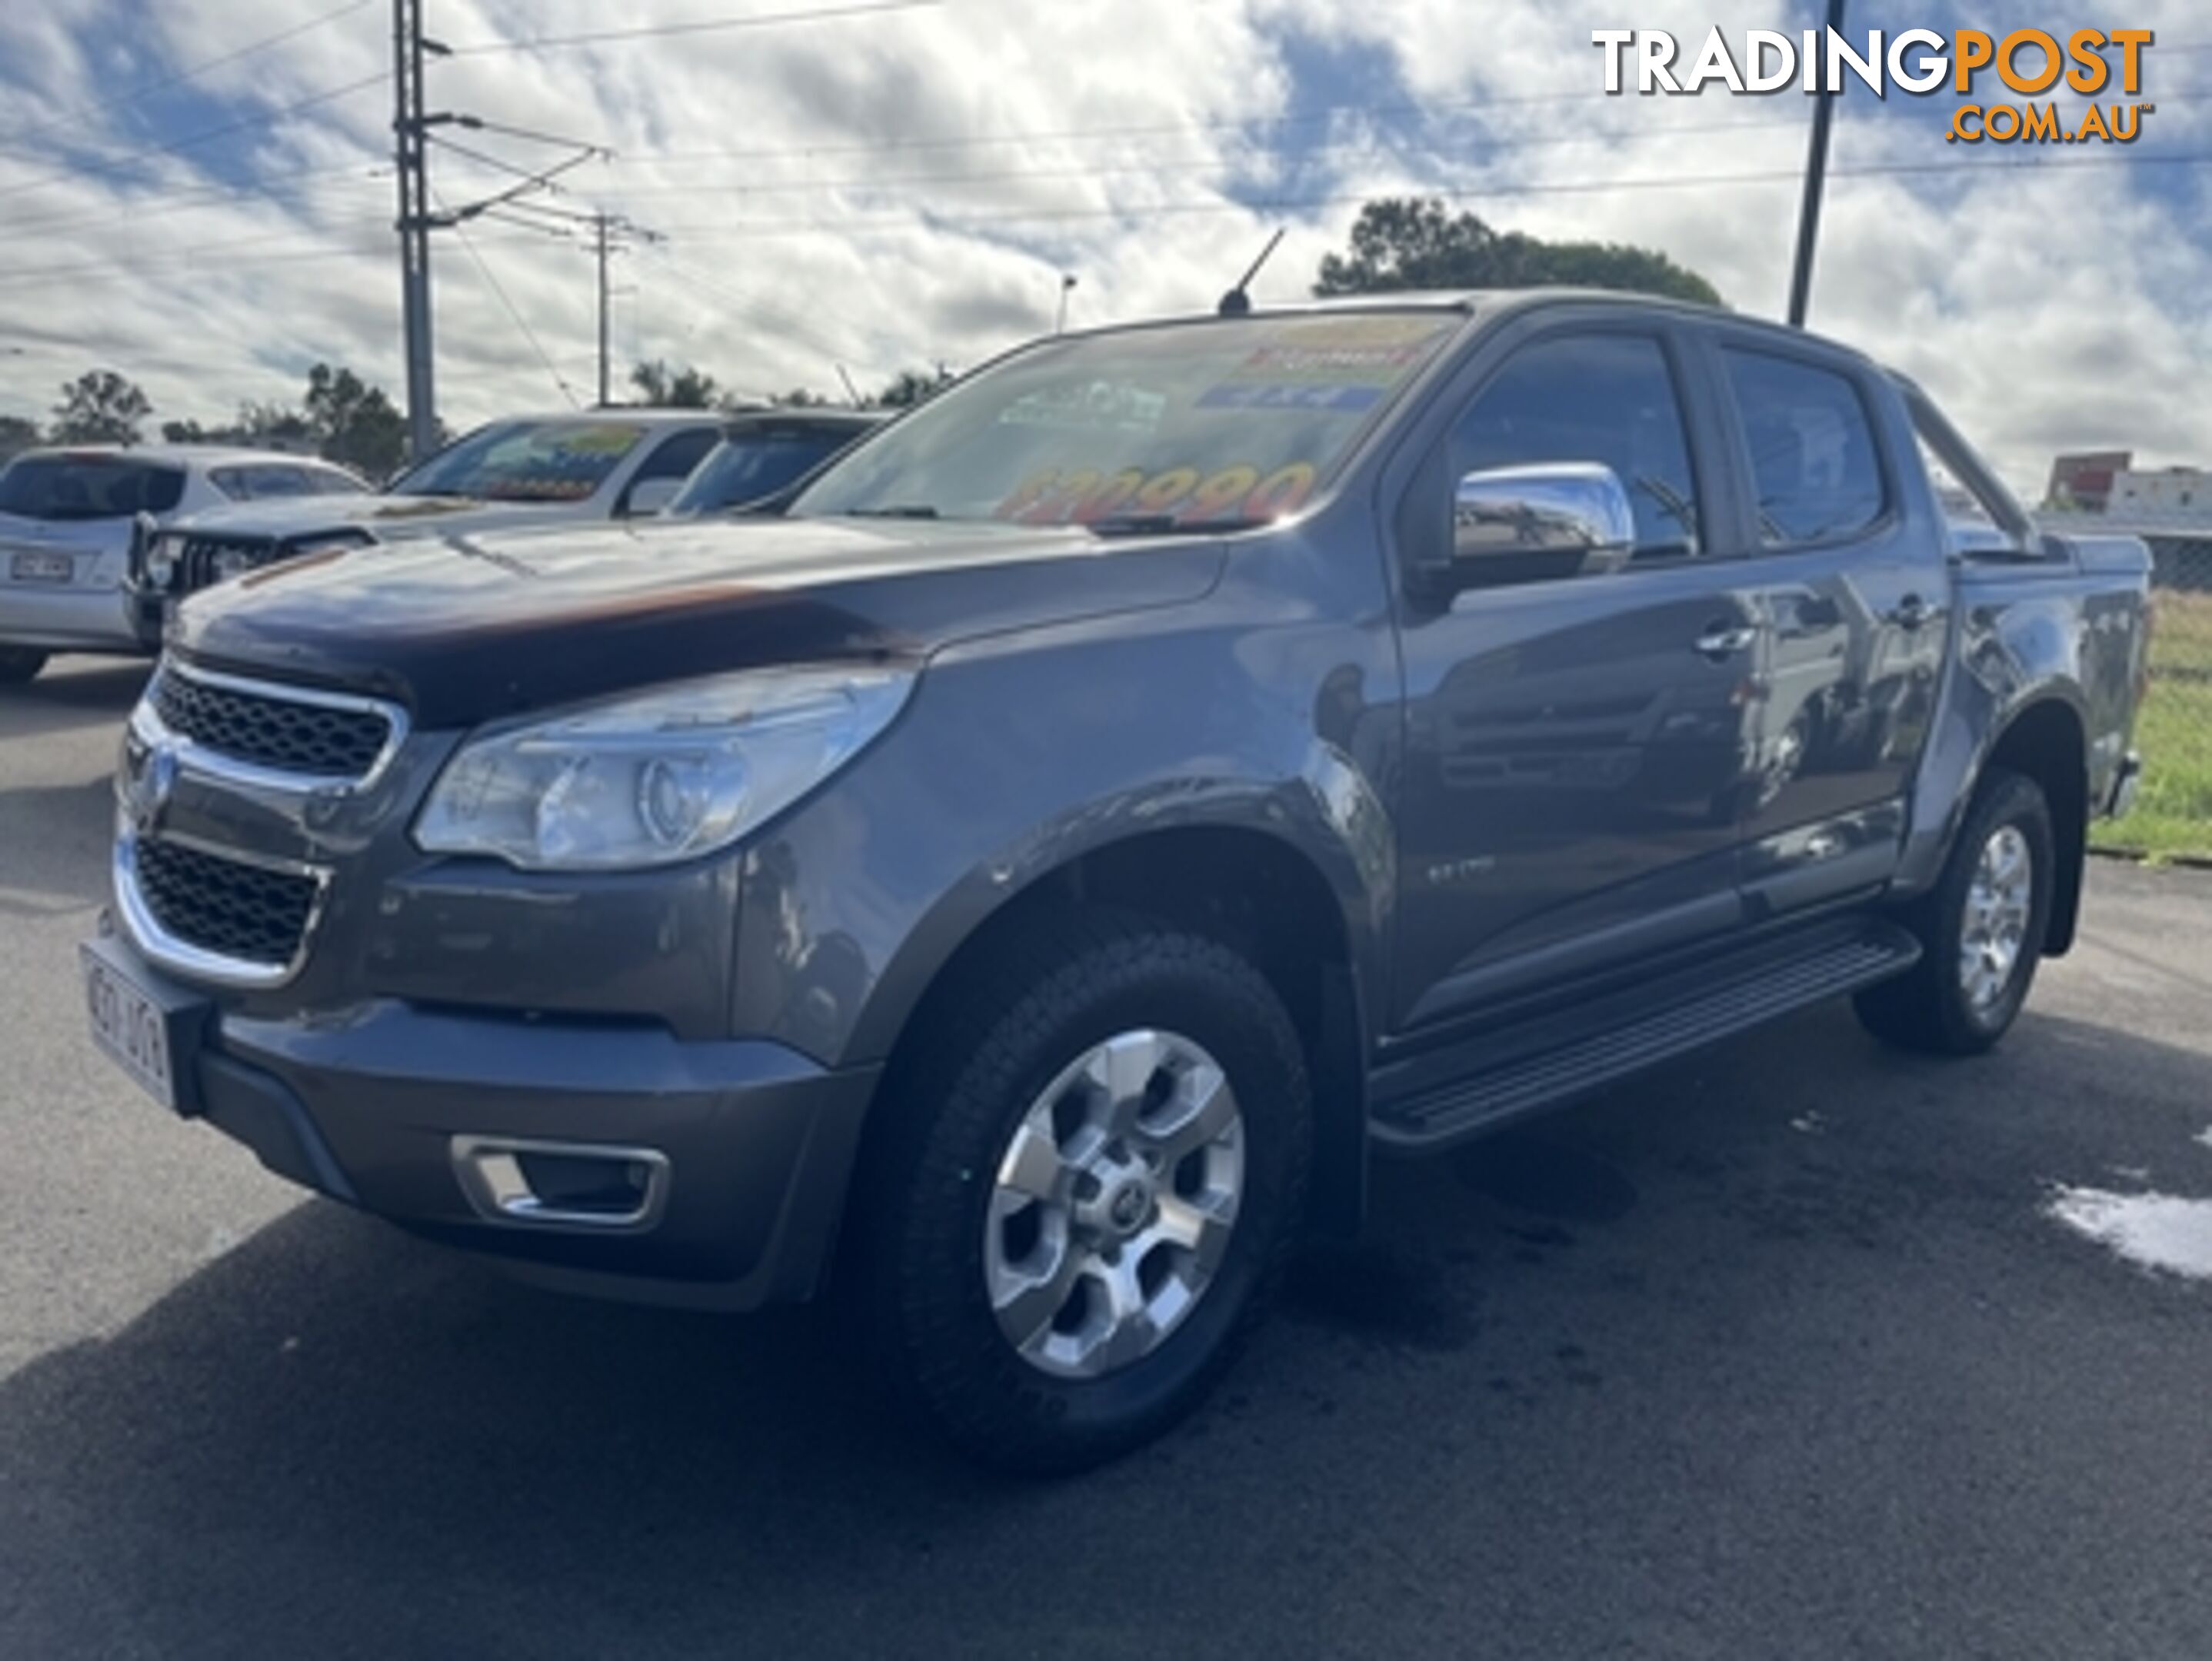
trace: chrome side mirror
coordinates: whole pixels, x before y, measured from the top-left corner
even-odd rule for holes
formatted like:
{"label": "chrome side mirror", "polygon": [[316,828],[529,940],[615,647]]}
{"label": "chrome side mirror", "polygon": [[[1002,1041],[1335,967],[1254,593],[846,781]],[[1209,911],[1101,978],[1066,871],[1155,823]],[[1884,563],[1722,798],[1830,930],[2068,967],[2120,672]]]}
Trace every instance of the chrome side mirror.
{"label": "chrome side mirror", "polygon": [[1635,518],[1626,491],[1613,469],[1600,463],[1567,462],[1470,471],[1459,480],[1455,498],[1451,575],[1455,585],[1481,585],[1613,570],[1626,564],[1635,545]]}

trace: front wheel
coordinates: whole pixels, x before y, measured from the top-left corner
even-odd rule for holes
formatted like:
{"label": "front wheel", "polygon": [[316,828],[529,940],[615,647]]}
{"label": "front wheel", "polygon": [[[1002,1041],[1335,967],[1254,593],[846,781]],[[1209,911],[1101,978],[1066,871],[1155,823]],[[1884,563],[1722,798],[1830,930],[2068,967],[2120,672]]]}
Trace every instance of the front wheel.
{"label": "front wheel", "polygon": [[1936,1053],[1971,1054],[1984,1052],[2001,1039],[2018,1015],[2034,978],[2048,924],[2056,868],[2054,834],[2047,802],[2040,788],[2026,776],[2002,772],[1984,779],[1937,883],[1901,919],[1919,937],[1923,955],[1912,972],[1860,993],[1855,1003],[1863,1022],[1878,1036],[1905,1046]]}
{"label": "front wheel", "polygon": [[1194,1407],[1231,1360],[1279,1269],[1304,1195],[1310,1111],[1301,1045],[1281,1003],[1260,973],[1224,944],[1138,918],[1063,918],[1011,951],[961,999],[975,1014],[902,1078],[880,1110],[894,1115],[861,1190],[860,1229],[871,1331],[896,1387],[969,1455],[1001,1468],[1038,1473],[1073,1470],[1117,1456],[1158,1434]]}

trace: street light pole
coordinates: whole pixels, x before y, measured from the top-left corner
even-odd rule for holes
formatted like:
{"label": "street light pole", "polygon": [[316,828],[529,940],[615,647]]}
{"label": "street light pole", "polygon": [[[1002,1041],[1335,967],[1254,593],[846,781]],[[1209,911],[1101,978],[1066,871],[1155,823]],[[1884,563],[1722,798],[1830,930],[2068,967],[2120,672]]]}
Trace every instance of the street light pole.
{"label": "street light pole", "polygon": [[[1792,327],[1803,328],[1808,306],[1810,284],[1828,155],[1835,92],[1826,74],[1816,64],[1816,100],[1810,137],[1789,306],[1789,323]],[[1840,33],[1844,21],[1844,0],[1827,0],[1826,30]],[[1827,33],[1820,37],[1820,55],[1824,59],[1826,55]]]}
{"label": "street light pole", "polygon": [[1064,332],[1070,294],[1077,285],[1078,279],[1074,274],[1064,273],[1061,277],[1058,301],[1058,308],[1054,329],[1054,334]]}

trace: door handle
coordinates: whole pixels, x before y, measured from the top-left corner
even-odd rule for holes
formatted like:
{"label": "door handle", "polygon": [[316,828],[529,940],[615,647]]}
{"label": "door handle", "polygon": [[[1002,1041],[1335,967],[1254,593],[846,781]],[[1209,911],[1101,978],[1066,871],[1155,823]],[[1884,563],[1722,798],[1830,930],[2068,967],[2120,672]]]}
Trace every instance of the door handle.
{"label": "door handle", "polygon": [[1929,620],[1932,611],[1927,602],[1918,594],[1911,593],[1905,596],[1889,615],[1890,621],[1898,627],[1908,632],[1917,630]]}
{"label": "door handle", "polygon": [[1699,654],[1710,659],[1719,661],[1747,649],[1755,640],[1755,630],[1748,626],[1720,622],[1709,626],[1693,643],[1693,649]]}

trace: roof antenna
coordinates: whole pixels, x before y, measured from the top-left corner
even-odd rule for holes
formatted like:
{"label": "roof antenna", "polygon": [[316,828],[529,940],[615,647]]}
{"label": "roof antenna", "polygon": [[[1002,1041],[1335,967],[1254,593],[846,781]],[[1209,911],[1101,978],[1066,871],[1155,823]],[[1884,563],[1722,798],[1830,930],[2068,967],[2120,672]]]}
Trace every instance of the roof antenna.
{"label": "roof antenna", "polygon": [[1279,227],[1260,254],[1234,287],[1221,297],[1217,308],[1218,315],[1224,318],[1243,317],[1251,313],[1252,303],[1247,290],[1285,236],[1285,227]]}

